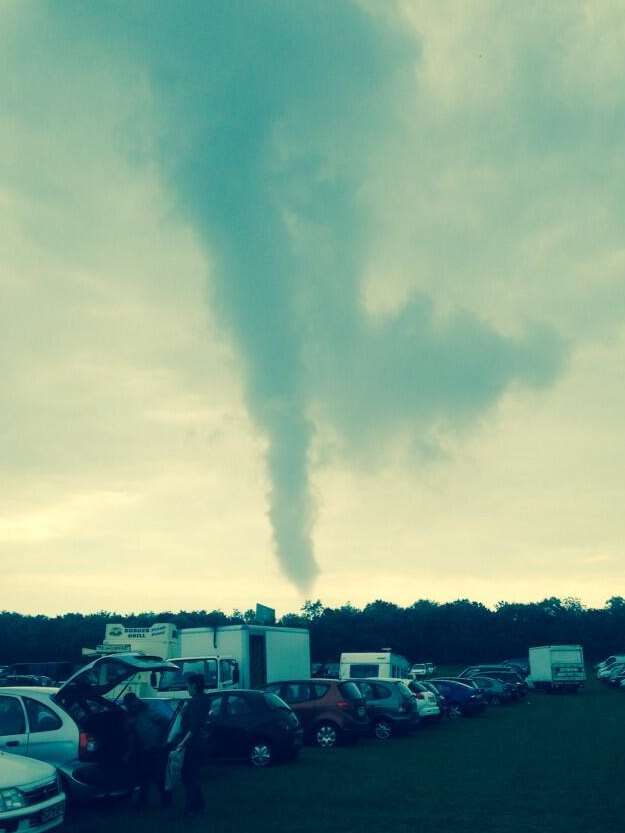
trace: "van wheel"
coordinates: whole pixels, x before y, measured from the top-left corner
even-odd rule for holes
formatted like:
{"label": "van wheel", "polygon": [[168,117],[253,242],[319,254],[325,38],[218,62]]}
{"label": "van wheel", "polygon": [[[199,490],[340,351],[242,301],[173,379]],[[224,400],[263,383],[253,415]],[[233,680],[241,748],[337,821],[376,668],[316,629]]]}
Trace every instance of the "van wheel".
{"label": "van wheel", "polygon": [[271,745],[265,741],[261,740],[256,740],[250,747],[248,754],[248,759],[251,765],[258,768],[266,767],[273,763],[274,755]]}
{"label": "van wheel", "polygon": [[393,730],[392,724],[387,720],[381,719],[376,721],[374,727],[374,731],[375,737],[379,740],[388,740],[392,736]]}
{"label": "van wheel", "polygon": [[316,729],[315,734],[315,738],[317,745],[321,748],[332,748],[339,744],[339,734],[337,728],[334,724],[327,722],[319,725]]}

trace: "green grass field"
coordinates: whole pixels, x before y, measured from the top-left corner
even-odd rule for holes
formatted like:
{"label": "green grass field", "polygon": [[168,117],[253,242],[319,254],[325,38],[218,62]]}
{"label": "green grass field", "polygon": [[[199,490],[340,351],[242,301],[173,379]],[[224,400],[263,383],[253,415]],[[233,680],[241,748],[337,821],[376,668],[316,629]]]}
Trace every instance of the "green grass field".
{"label": "green grass field", "polygon": [[65,828],[78,833],[145,832],[205,829],[219,833],[240,833],[257,830],[294,833],[360,831],[371,833],[427,831],[478,831],[482,833],[577,833],[618,833],[625,828],[625,693],[607,690],[591,679],[578,695],[531,694],[525,703],[488,709],[481,717],[448,721],[423,729],[411,738],[399,738],[383,743],[367,740],[355,747],[324,751],[306,747],[296,763],[258,771],[243,765],[215,765],[206,769],[205,792],[209,808],[205,817],[191,823],[182,820],[180,794],[173,809],[162,812],[155,803],[142,812],[125,803],[72,811]]}

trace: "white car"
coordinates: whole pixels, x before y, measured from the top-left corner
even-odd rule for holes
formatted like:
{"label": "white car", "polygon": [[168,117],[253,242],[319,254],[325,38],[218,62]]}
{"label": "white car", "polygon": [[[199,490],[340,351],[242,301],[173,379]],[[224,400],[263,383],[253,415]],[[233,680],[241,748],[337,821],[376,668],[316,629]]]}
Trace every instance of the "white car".
{"label": "white car", "polygon": [[611,668],[616,664],[625,662],[625,655],[612,655],[607,658],[594,666],[597,672],[597,676],[599,676],[599,673]]}
{"label": "white car", "polygon": [[601,680],[606,681],[613,677],[625,669],[625,662],[616,662],[602,669],[597,672],[597,678]]}
{"label": "white car", "polygon": [[62,790],[59,776],[52,765],[31,759],[0,752],[0,830],[15,833],[43,833],[62,824],[65,810],[65,796]]}
{"label": "white car", "polygon": [[419,716],[422,719],[432,720],[441,718],[441,711],[435,694],[416,680],[412,679],[407,679],[403,681],[414,695],[416,699]]}
{"label": "white car", "polygon": [[124,761],[127,741],[124,710],[103,696],[137,673],[178,669],[173,664],[153,657],[135,654],[119,654],[100,658],[75,674],[61,688],[41,687],[0,687],[0,746],[13,754],[44,761],[57,767],[69,798],[83,799],[128,794],[132,786],[130,771]]}

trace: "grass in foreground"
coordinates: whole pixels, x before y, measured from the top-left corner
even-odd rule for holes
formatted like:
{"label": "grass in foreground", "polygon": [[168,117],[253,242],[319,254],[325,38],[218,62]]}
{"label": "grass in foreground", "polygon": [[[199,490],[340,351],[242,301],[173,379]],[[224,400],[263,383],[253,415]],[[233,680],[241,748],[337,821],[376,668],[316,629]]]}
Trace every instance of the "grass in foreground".
{"label": "grass in foreground", "polygon": [[181,795],[177,795],[175,808],[162,812],[155,803],[142,813],[125,803],[72,811],[64,829],[78,833],[109,833],[114,830],[138,833],[208,829],[217,833],[241,833],[252,829],[294,833],[365,831],[403,833],[418,831],[501,833],[577,833],[618,833],[625,825],[625,720],[625,693],[607,690],[593,680],[577,695],[531,694],[525,703],[488,709],[483,716],[428,726],[413,737],[382,743],[366,740],[355,747],[324,751],[306,747],[296,763],[258,771],[243,765],[217,765],[206,768],[205,791],[208,807],[206,816],[191,823],[182,819]]}

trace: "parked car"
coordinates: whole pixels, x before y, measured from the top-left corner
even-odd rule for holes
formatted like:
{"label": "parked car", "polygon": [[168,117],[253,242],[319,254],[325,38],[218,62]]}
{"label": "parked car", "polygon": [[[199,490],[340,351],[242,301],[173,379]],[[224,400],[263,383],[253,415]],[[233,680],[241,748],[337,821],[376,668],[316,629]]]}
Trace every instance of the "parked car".
{"label": "parked car", "polygon": [[396,734],[405,734],[418,728],[420,724],[420,719],[416,697],[405,684],[402,680],[391,678],[371,678],[353,680],[366,700],[366,704],[371,723],[371,730],[377,739],[385,740]]}
{"label": "parked car", "polygon": [[616,662],[607,667],[606,667],[597,672],[597,678],[603,682],[608,682],[611,678],[625,669],[625,662]]}
{"label": "parked car", "polygon": [[457,675],[460,677],[471,677],[475,672],[487,673],[494,671],[512,673],[517,673],[511,671],[510,667],[500,663],[498,664],[480,664],[468,666]]}
{"label": "parked car", "polygon": [[625,665],[615,664],[612,668],[609,674],[602,678],[602,682],[614,687],[619,687],[621,680],[625,678]]}
{"label": "parked car", "polygon": [[528,657],[524,658],[515,658],[503,661],[503,665],[511,668],[516,671],[524,678],[528,677],[530,670]]}
{"label": "parked car", "polygon": [[[247,760],[253,767],[265,767],[277,762],[296,759],[303,744],[303,732],[297,717],[289,706],[274,692],[244,689],[222,689],[206,692],[210,699],[209,723],[211,727],[210,756],[215,759],[226,760]],[[145,699],[147,705],[165,715],[167,708],[173,716],[170,727],[168,740],[172,741],[179,735],[180,727],[179,721],[184,701],[165,701],[157,699]]]}
{"label": "parked car", "polygon": [[35,661],[31,662],[18,662],[10,664],[3,672],[5,676],[32,676],[44,679],[48,681],[40,684],[55,686],[59,686],[61,682],[66,680],[80,668],[73,663],[66,661]]}
{"label": "parked car", "polygon": [[445,716],[447,712],[447,707],[445,698],[438,690],[435,685],[428,680],[420,680],[419,684],[434,694],[438,705],[441,711],[442,716]]}
{"label": "parked car", "polygon": [[32,687],[49,686],[52,684],[52,680],[46,677],[31,675],[5,675],[0,678],[0,687],[20,686],[25,687]]}
{"label": "parked car", "polygon": [[126,747],[125,711],[103,696],[137,673],[174,669],[172,664],[159,658],[136,654],[118,654],[98,659],[77,672],[60,689],[49,687],[3,687],[0,691],[0,743],[12,753],[42,760],[57,767],[69,798],[84,799],[126,794],[131,790],[131,774],[124,762]]}
{"label": "parked car", "polygon": [[599,671],[611,666],[618,662],[625,662],[625,654],[620,655],[612,655],[608,657],[604,660],[596,664],[594,667],[597,671]]}
{"label": "parked car", "polygon": [[616,674],[612,677],[607,680],[608,685],[614,688],[620,688],[621,684],[625,679],[625,670],[622,670]]}
{"label": "parked car", "polygon": [[469,679],[476,676],[485,675],[491,678],[497,679],[502,682],[506,682],[513,686],[519,698],[525,696],[528,690],[528,685],[526,681],[515,672],[509,669],[502,670],[495,668],[491,670],[473,669],[465,669],[460,676],[463,679]]}
{"label": "parked car", "polygon": [[482,711],[486,705],[483,697],[479,691],[468,683],[455,680],[441,679],[435,679],[430,681],[445,698],[447,715],[451,718],[456,718],[462,716],[472,716]]}
{"label": "parked car", "polygon": [[25,830],[31,833],[43,833],[61,825],[64,819],[65,799],[60,780],[54,767],[44,762],[0,752],[0,830],[9,833],[20,833]]}
{"label": "parked car", "polygon": [[419,715],[422,720],[426,720],[430,722],[439,720],[442,716],[442,710],[436,695],[421,682],[413,679],[404,680],[406,685],[414,695],[416,699]]}
{"label": "parked car", "polygon": [[513,684],[509,682],[505,682],[488,676],[476,675],[475,677],[469,678],[475,681],[482,691],[484,698],[489,705],[496,705],[511,702],[519,697]]}
{"label": "parked car", "polygon": [[483,690],[475,679],[470,677],[468,678],[461,678],[449,675],[449,676],[439,678],[447,681],[460,683],[469,686],[474,689],[478,696],[483,701],[483,705],[486,706],[488,701]]}
{"label": "parked car", "polygon": [[314,743],[323,748],[333,747],[340,743],[354,742],[369,731],[370,723],[365,700],[360,690],[354,682],[329,679],[311,679],[274,682],[265,686],[262,690],[275,693],[291,707],[298,718],[303,728],[305,740]]}

